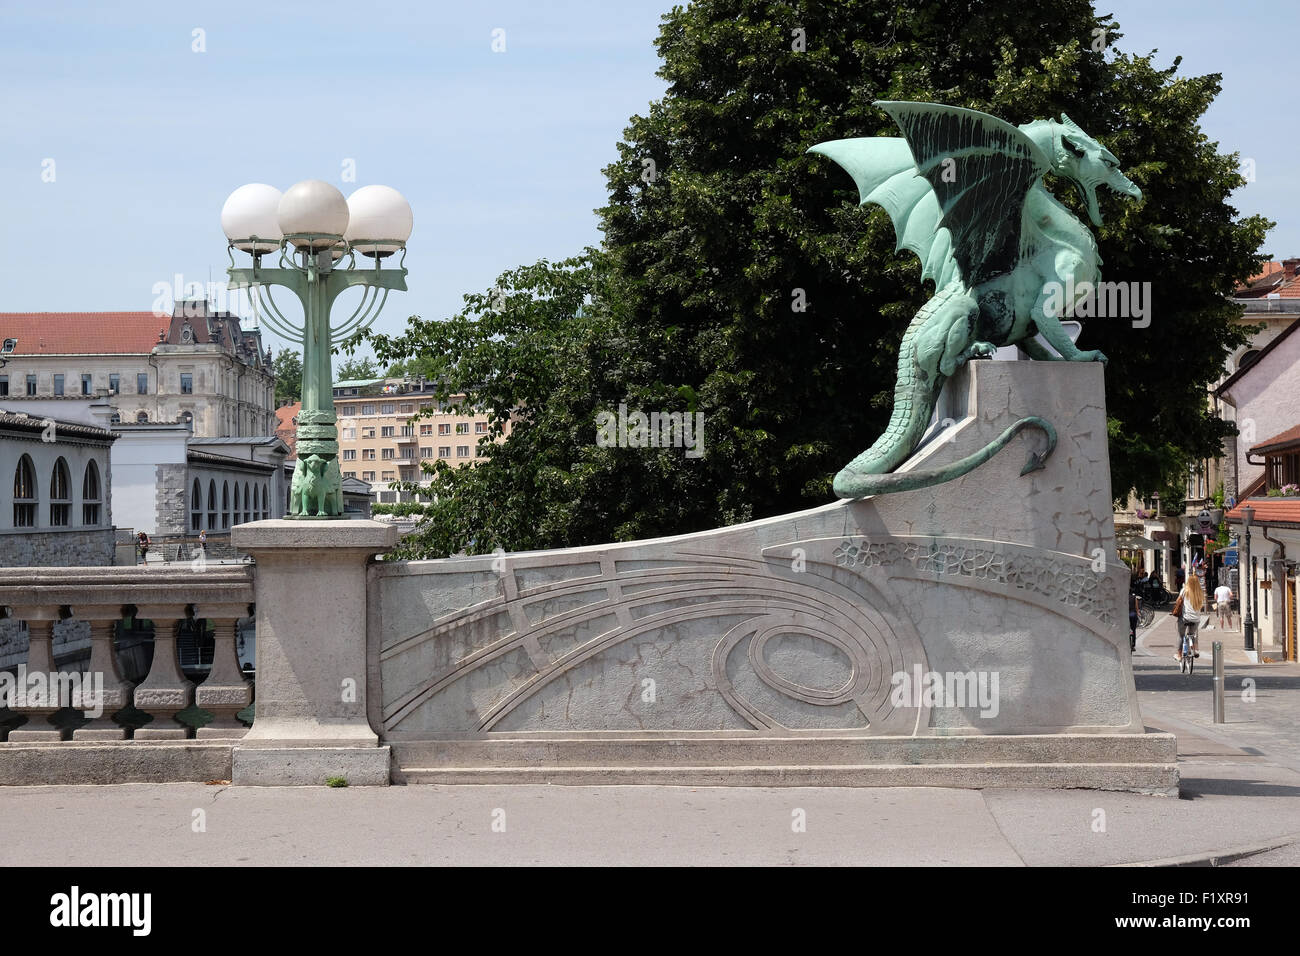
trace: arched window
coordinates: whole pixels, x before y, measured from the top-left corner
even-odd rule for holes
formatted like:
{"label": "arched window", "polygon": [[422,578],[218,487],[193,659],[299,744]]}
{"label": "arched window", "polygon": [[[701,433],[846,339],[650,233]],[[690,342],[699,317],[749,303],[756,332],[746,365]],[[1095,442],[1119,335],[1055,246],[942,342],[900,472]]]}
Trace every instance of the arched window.
{"label": "arched window", "polygon": [[190,521],[191,531],[196,533],[202,529],[202,489],[199,480],[195,477],[191,491],[191,516]]}
{"label": "arched window", "polygon": [[229,528],[230,524],[230,504],[229,483],[223,480],[222,495],[222,529]]}
{"label": "arched window", "polygon": [[217,526],[217,514],[216,499],[215,480],[210,478],[208,492],[208,518],[206,527],[210,530],[215,530]]}
{"label": "arched window", "polygon": [[20,457],[15,473],[14,482],[14,500],[13,523],[15,527],[35,527],[37,514],[38,494],[34,468],[31,458],[25,454]]}
{"label": "arched window", "polygon": [[267,486],[264,484],[261,491],[261,511],[262,519],[265,520],[270,517],[269,508],[269,500]]}
{"label": "arched window", "polygon": [[1238,370],[1244,369],[1258,357],[1260,350],[1252,349],[1245,352],[1238,361]]}
{"label": "arched window", "polygon": [[137,413],[136,418],[136,423],[148,423],[148,416],[146,411],[142,410]]}
{"label": "arched window", "polygon": [[248,482],[245,482],[243,490],[243,519],[246,523],[252,520],[250,489]]}
{"label": "arched window", "polygon": [[179,420],[181,423],[192,424],[193,418],[193,413],[186,411],[180,415]]}
{"label": "arched window", "polygon": [[70,525],[71,499],[69,470],[66,461],[63,457],[59,457],[56,461],[52,472],[50,484],[50,526],[55,527],[63,527]]}
{"label": "arched window", "polygon": [[101,483],[97,464],[93,459],[88,462],[83,479],[82,499],[83,507],[83,525],[96,526],[100,524],[102,498]]}

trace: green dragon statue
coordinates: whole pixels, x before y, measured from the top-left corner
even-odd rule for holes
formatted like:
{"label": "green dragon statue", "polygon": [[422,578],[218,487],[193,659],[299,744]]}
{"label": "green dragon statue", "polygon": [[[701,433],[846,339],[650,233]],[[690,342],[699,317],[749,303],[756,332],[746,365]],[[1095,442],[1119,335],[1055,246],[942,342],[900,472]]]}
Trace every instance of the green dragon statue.
{"label": "green dragon statue", "polygon": [[[1019,345],[1032,359],[1106,362],[1100,351],[1079,351],[1060,324],[1061,314],[1075,303],[1062,303],[1067,290],[1088,291],[1100,279],[1100,258],[1091,231],[1046,190],[1042,180],[1048,170],[1077,184],[1094,226],[1102,222],[1096,191],[1100,184],[1137,199],[1142,191],[1119,171],[1117,158],[1062,114],[1061,121],[1039,120],[1017,127],[979,111],[928,103],[878,101],[904,135],[832,140],[810,148],[840,164],[854,178],[863,204],[880,204],[893,220],[899,249],[908,248],[922,260],[923,278],[935,281],[936,292],[911,321],[900,347],[894,405],[886,432],[835,476],[834,491],[842,499],[925,487],[956,478],[988,460],[1024,428],[1039,428],[1048,438],[1047,450],[1032,454],[1022,474],[1042,467],[1057,439],[1051,424],[1033,415],[1020,420],[982,450],[941,468],[889,474],[911,455],[927,431],[943,381],[968,359],[990,357],[998,346]],[[1034,339],[1039,332],[1059,356]]]}

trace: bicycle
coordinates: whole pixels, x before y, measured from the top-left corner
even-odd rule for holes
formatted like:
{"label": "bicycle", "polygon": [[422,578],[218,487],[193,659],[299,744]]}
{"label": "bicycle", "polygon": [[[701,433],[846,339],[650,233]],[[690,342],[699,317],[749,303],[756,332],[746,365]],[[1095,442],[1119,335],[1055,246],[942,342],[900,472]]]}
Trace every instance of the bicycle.
{"label": "bicycle", "polygon": [[1194,664],[1195,658],[1193,650],[1193,640],[1190,633],[1185,633],[1181,639],[1180,650],[1180,662],[1182,672],[1190,677],[1194,670]]}
{"label": "bicycle", "polygon": [[1154,608],[1149,604],[1143,601],[1138,611],[1138,626],[1144,628],[1150,626],[1154,619]]}

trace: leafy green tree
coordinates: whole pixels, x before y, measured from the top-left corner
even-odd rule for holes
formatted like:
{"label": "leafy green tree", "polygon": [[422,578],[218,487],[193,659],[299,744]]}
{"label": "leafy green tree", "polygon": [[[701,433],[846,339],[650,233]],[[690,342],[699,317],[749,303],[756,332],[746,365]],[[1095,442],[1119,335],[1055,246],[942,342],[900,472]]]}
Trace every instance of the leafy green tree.
{"label": "leafy green tree", "polygon": [[426,381],[438,381],[445,373],[447,363],[444,356],[431,354],[425,354],[392,363],[384,374],[388,377],[399,377],[408,376],[413,379],[420,378]]}
{"label": "leafy green tree", "polygon": [[[851,1],[833,4],[718,0],[676,9],[665,17],[658,42],[669,92],[626,130],[619,162],[606,169],[612,200],[601,212],[625,310],[659,382],[692,387],[709,416],[710,472],[698,525],[712,524],[734,511],[771,515],[828,500],[830,476],[882,432],[891,406],[898,343],[909,320],[934,288],[922,288],[918,260],[908,252],[895,253],[893,227],[883,209],[862,207],[848,177],[832,163],[804,152],[816,142],[854,135],[899,135],[873,99],[929,100],[983,110],[1017,123],[1064,112],[1112,148],[1147,194],[1137,206],[1108,196],[1100,245],[1107,280],[1151,281],[1152,324],[1143,330],[1117,319],[1086,321],[1082,347],[1099,347],[1112,358],[1107,374],[1114,490],[1118,496],[1182,481],[1188,460],[1215,453],[1225,429],[1207,408],[1204,386],[1218,376],[1225,353],[1241,340],[1223,296],[1255,267],[1267,223],[1257,216],[1241,221],[1226,200],[1242,182],[1235,157],[1221,155],[1199,130],[1199,120],[1219,89],[1218,76],[1186,78],[1115,50],[1119,26],[1080,0],[1035,3],[965,0],[941,5]],[[1072,187],[1059,193],[1086,221]]]}
{"label": "leafy green tree", "polygon": [[[875,439],[889,416],[902,331],[929,295],[914,255],[896,252],[892,225],[882,209],[860,206],[851,181],[834,163],[805,151],[817,142],[849,136],[898,134],[873,99],[925,99],[987,111],[1016,123],[1064,112],[1113,150],[1146,195],[1140,204],[1102,196],[1107,223],[1098,236],[1106,280],[1151,282],[1151,325],[1142,329],[1123,319],[1086,319],[1081,347],[1105,350],[1114,492],[1181,484],[1187,461],[1215,453],[1225,427],[1208,412],[1204,387],[1218,375],[1225,352],[1242,340],[1224,296],[1258,265],[1266,220],[1240,217],[1227,201],[1241,181],[1235,162],[1203,137],[1198,121],[1218,91],[1219,77],[1185,77],[1118,50],[1119,26],[1083,0],[958,0],[944,5],[855,0],[836,3],[703,0],[665,14],[656,44],[669,90],[642,116],[633,117],[608,169],[609,203],[600,211],[604,245],[564,264],[539,263],[503,275],[504,303],[487,292],[466,297],[467,310],[443,323],[413,319],[405,337],[370,336],[381,362],[402,362],[421,355],[451,355],[446,384],[505,414],[522,409],[512,436],[476,468],[437,470],[438,503],[407,551],[427,554],[559,546],[690,531],[825,503],[833,473]],[[600,448],[595,442],[595,415],[624,402],[632,409],[704,413],[705,455],[688,460],[679,449]],[[1072,189],[1057,195],[1082,215]]]}
{"label": "leafy green tree", "polygon": [[274,393],[277,405],[287,402],[301,401],[302,371],[301,356],[294,350],[285,348],[275,355],[272,364],[272,371],[275,378],[275,389]]}
{"label": "leafy green tree", "polygon": [[339,363],[335,371],[335,378],[339,381],[373,379],[380,377],[378,366],[374,358],[350,357]]}

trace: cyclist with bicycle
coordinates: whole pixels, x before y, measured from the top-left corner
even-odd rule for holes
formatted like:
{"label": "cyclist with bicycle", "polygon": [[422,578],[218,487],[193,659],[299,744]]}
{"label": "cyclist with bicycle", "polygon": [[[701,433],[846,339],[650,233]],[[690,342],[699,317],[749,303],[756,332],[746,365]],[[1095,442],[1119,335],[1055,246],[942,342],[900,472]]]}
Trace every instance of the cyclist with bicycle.
{"label": "cyclist with bicycle", "polygon": [[1198,579],[1193,575],[1187,577],[1171,611],[1176,618],[1179,638],[1175,660],[1181,662],[1184,639],[1189,640],[1193,657],[1199,657],[1197,646],[1197,638],[1205,596]]}

